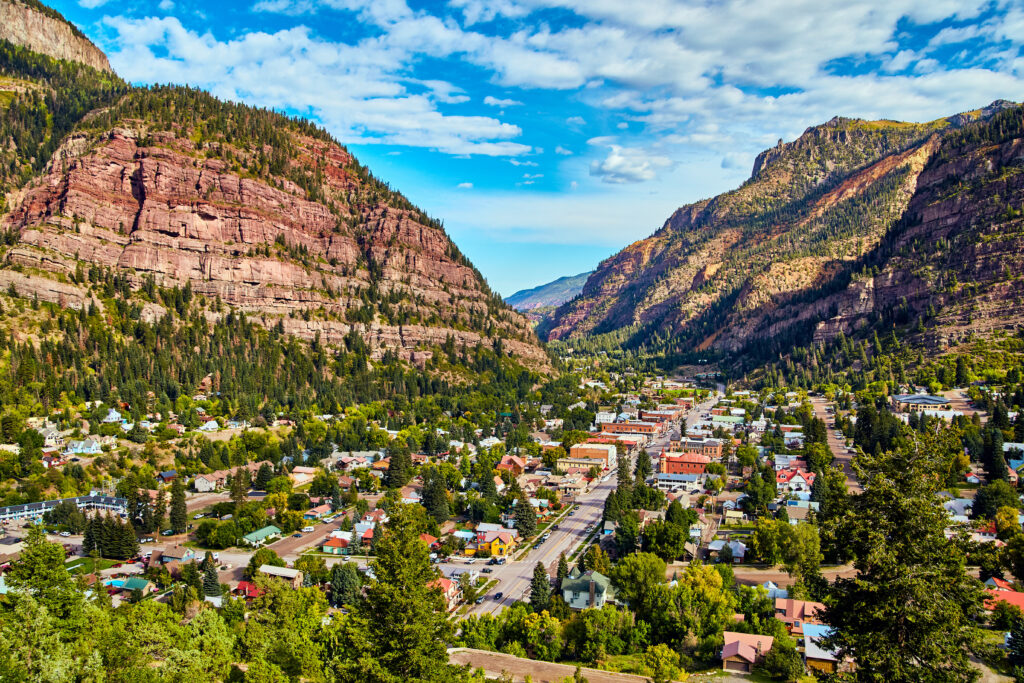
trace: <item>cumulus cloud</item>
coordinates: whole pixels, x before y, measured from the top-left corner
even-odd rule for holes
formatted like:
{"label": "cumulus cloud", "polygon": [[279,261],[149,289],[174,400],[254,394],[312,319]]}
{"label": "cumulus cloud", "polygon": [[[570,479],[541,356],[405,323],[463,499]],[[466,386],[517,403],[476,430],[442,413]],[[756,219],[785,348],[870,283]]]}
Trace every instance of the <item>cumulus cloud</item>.
{"label": "cumulus cloud", "polygon": [[209,32],[201,34],[184,27],[176,17],[133,19],[110,16],[103,21],[117,34],[117,48],[109,57],[119,73],[130,81],[187,83],[207,88],[217,96],[269,107],[309,111],[346,142],[379,143],[429,148],[456,155],[516,156],[530,152],[531,146],[512,141],[523,133],[520,127],[488,116],[447,115],[438,111],[437,103],[459,103],[469,99],[460,88],[441,80],[409,80],[401,72],[409,55],[386,44],[369,42],[352,45],[332,43],[317,37],[305,26],[270,33],[252,32],[224,42]]}
{"label": "cumulus cloud", "polygon": [[523,102],[512,99],[501,99],[488,95],[483,100],[485,105],[499,107],[522,106]]}
{"label": "cumulus cloud", "polygon": [[576,115],[567,118],[566,123],[571,126],[582,126],[586,124],[586,121],[583,117]]}
{"label": "cumulus cloud", "polygon": [[555,153],[563,156],[569,156],[574,155],[572,151],[560,145],[555,147]]}
{"label": "cumulus cloud", "polygon": [[79,5],[84,8],[89,9],[94,9],[102,6],[106,4],[110,0],[79,0]]}
{"label": "cumulus cloud", "polygon": [[653,180],[659,171],[672,166],[672,161],[667,157],[649,153],[643,149],[623,147],[618,145],[611,145],[609,153],[603,160],[596,160],[591,163],[589,175],[600,178],[603,182],[615,184],[636,183]]}
{"label": "cumulus cloud", "polygon": [[457,185],[457,188],[462,189],[472,189],[473,187],[473,183],[471,182],[462,182]]}

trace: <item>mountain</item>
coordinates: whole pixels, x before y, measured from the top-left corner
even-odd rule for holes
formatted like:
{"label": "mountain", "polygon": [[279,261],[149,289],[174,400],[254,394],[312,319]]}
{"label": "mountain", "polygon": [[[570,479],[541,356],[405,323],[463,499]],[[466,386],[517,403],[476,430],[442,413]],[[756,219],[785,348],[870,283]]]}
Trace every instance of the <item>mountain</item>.
{"label": "mountain", "polygon": [[706,353],[775,353],[798,341],[821,340],[880,321],[908,325],[922,317],[928,338],[942,345],[970,332],[1015,326],[1023,320],[1015,279],[1022,274],[1019,209],[1024,201],[1021,106],[999,100],[986,108],[923,124],[836,118],[758,155],[750,179],[735,191],[679,208],[653,236],[635,243],[601,263],[587,281],[580,296],[560,307],[538,331],[551,340],[592,335],[669,354]]}
{"label": "mountain", "polygon": [[592,271],[572,276],[561,277],[549,283],[532,288],[518,291],[504,299],[507,304],[522,312],[526,312],[538,308],[558,306],[576,297],[581,291],[585,282],[592,272]]}
{"label": "mountain", "polygon": [[[99,300],[93,283],[104,273],[115,273],[133,291],[178,287],[209,298],[213,317],[231,310],[300,338],[338,344],[354,329],[379,357],[390,350],[407,360],[420,362],[451,337],[458,346],[501,345],[502,349],[534,367],[548,364],[527,319],[506,305],[446,235],[443,227],[366,169],[328,133],[306,121],[222,100],[186,87],[135,88],[118,79],[54,11],[12,0],[0,0],[4,16],[16,16],[29,33],[6,26],[0,46],[0,140],[6,145],[0,149],[0,225],[7,234],[0,285],[23,295],[78,308]],[[140,314],[149,321],[162,317],[165,307],[150,300]],[[61,29],[40,44],[38,25]]]}
{"label": "mountain", "polygon": [[98,48],[73,24],[69,22],[58,12],[36,0],[1,0],[0,5],[0,40],[5,40],[59,60],[68,60],[82,63],[104,72],[112,72],[106,55]]}

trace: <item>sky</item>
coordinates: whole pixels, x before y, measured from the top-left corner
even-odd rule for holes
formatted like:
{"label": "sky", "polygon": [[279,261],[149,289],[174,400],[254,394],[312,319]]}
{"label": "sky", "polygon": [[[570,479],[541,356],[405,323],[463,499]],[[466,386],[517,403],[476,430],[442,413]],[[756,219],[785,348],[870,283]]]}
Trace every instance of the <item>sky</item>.
{"label": "sky", "polygon": [[1024,0],[473,0],[167,0],[126,3],[113,0],[50,0],[107,53],[116,72],[133,83],[180,83],[201,87],[218,96],[308,117],[322,124],[376,174],[444,224],[448,233],[502,295],[595,268],[600,260],[657,230],[677,207],[736,187],[748,177],[756,153],[835,116],[925,121],[984,106],[995,99],[1024,100]]}

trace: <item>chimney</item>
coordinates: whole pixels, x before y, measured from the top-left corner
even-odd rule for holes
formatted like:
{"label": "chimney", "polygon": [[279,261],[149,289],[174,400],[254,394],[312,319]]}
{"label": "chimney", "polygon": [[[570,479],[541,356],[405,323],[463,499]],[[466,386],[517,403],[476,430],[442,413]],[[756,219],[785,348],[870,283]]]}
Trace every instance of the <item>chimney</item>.
{"label": "chimney", "polygon": [[589,601],[588,606],[592,607],[595,606],[595,583],[592,579],[589,583]]}

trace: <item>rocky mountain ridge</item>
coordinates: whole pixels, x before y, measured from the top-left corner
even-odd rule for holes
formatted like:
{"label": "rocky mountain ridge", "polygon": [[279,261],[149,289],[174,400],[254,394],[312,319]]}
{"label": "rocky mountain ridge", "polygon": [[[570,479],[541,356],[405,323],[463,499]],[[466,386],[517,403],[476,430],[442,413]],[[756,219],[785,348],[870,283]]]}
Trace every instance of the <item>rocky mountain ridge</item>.
{"label": "rocky mountain ridge", "polygon": [[[893,255],[882,256],[887,244],[916,216],[933,216],[936,199],[925,193],[932,184],[936,158],[949,158],[955,173],[974,178],[981,168],[1000,168],[1008,188],[1019,167],[1010,151],[991,158],[969,146],[952,150],[949,141],[962,135],[1001,139],[1000,144],[1017,144],[990,131],[1005,129],[1022,108],[1001,100],[983,109],[923,124],[835,119],[759,155],[750,179],[737,190],[678,209],[652,237],[633,244],[601,264],[587,282],[580,297],[560,307],[540,331],[553,340],[608,333],[628,346],[653,348],[671,354],[780,350],[797,339],[823,338],[902,311],[898,317],[911,319],[927,310],[952,304],[937,293],[935,282],[906,275],[911,272],[934,268],[935,249],[898,263]],[[964,217],[954,204],[941,203],[950,213],[921,221],[934,225],[961,225],[961,231],[946,237],[966,240],[967,228],[982,220],[980,208]],[[957,334],[939,314],[932,333],[935,338]],[[968,240],[958,255],[985,252]],[[973,282],[979,275],[958,263],[955,267]],[[928,232],[916,235],[916,245],[935,236]],[[1016,307],[1003,305],[1000,312],[1016,315]],[[1000,237],[1013,233],[1011,226],[998,228]],[[984,307],[981,301],[971,301],[967,307]],[[1002,198],[1017,201],[1013,191]]]}
{"label": "rocky mountain ridge", "polygon": [[59,13],[35,0],[0,0],[0,38],[56,59],[79,62],[101,71],[112,72],[107,56]]}
{"label": "rocky mountain ridge", "polygon": [[[109,87],[90,67],[67,68],[68,63],[9,48],[0,49],[0,67],[5,86],[28,124],[37,120],[31,107],[60,108],[74,97],[76,105],[48,128],[8,140],[0,155],[15,158],[12,168],[37,167],[39,172],[9,177],[5,212],[0,204],[0,228],[15,242],[5,250],[0,286],[13,286],[21,295],[77,306],[97,299],[86,275],[96,268],[121,274],[135,291],[153,287],[187,287],[211,300],[210,316],[232,309],[301,337],[336,344],[353,329],[363,336],[378,357],[390,351],[417,363],[450,338],[461,346],[496,345],[534,368],[549,364],[527,319],[504,304],[446,235],[442,227],[377,178],[320,128],[267,111],[219,101],[204,92],[178,87],[132,88],[115,79]],[[154,302],[144,306],[144,315],[158,317],[163,309]]]}

